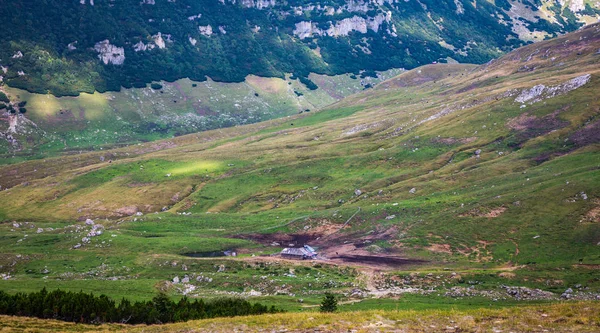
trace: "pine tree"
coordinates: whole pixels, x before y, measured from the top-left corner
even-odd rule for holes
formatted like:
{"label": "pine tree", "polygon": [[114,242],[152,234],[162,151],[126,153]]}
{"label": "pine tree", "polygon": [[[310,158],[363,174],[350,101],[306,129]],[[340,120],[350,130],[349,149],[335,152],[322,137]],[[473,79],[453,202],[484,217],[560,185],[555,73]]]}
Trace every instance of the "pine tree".
{"label": "pine tree", "polygon": [[335,312],[337,309],[337,301],[335,297],[332,293],[326,292],[322,302],[320,306],[320,311],[323,312]]}

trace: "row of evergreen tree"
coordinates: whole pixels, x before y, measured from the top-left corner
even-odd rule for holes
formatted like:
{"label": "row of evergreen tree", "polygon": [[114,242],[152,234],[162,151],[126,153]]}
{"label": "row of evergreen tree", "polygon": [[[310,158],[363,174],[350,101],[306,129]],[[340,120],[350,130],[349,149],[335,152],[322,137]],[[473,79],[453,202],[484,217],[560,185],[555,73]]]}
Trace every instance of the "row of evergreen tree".
{"label": "row of evergreen tree", "polygon": [[48,291],[44,288],[40,292],[9,294],[0,290],[0,314],[34,317],[84,323],[96,324],[114,322],[132,324],[158,324],[208,318],[259,314],[280,312],[274,306],[268,307],[259,303],[252,304],[245,300],[237,298],[224,298],[207,301],[200,299],[191,300],[184,296],[177,302],[170,300],[168,296],[163,293],[159,293],[150,301],[140,301],[132,302],[124,298],[117,304],[114,300],[104,295],[96,296],[92,293],[76,292],[69,292],[60,290]]}

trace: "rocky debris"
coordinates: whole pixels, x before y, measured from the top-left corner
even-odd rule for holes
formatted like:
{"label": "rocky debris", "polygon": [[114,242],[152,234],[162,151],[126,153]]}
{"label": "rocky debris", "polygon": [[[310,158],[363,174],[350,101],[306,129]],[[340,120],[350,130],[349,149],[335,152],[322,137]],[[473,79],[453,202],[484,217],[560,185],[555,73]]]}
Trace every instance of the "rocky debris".
{"label": "rocky debris", "polygon": [[9,280],[11,277],[10,273],[0,273],[0,278],[3,280]]}
{"label": "rocky debris", "polygon": [[523,103],[529,102],[529,104],[541,101],[541,100],[550,98],[565,94],[578,88],[588,83],[591,78],[591,74],[585,74],[558,85],[557,86],[547,87],[541,84],[528,89],[523,90],[519,96],[515,100],[516,102]]}
{"label": "rocky debris", "polygon": [[388,217],[387,215],[385,219],[387,220],[391,220],[395,218],[397,216],[395,215],[389,215]]}
{"label": "rocky debris", "polygon": [[571,299],[573,296],[573,289],[571,288],[569,288],[562,293],[560,297],[563,299]]}
{"label": "rocky debris", "polygon": [[103,232],[104,226],[99,224],[94,224],[96,225],[93,225],[91,230],[87,235],[87,237],[95,237],[101,235]]}
{"label": "rocky debris", "polygon": [[178,284],[180,281],[179,277],[177,276],[173,278],[172,281],[174,284]]}
{"label": "rocky debris", "polygon": [[554,294],[550,292],[537,289],[532,289],[525,287],[501,286],[505,291],[508,295],[518,300],[551,300],[557,298]]}
{"label": "rocky debris", "polygon": [[180,289],[180,291],[183,295],[187,295],[195,291],[196,287],[196,286],[189,284],[185,284],[184,283],[183,288]]}
{"label": "rocky debris", "polygon": [[74,245],[73,248],[73,249],[77,249],[81,247],[83,245],[80,243],[78,243]]}
{"label": "rocky debris", "polygon": [[93,225],[95,224],[93,220],[89,219],[86,219],[85,222],[86,225]]}
{"label": "rocky debris", "polygon": [[477,149],[474,154],[478,157],[481,155],[482,151],[481,149]]}
{"label": "rocky debris", "polygon": [[122,65],[125,60],[125,54],[124,48],[120,47],[110,44],[109,39],[102,41],[95,44],[94,49],[98,54],[99,59],[106,65],[110,63],[114,65]]}
{"label": "rocky debris", "polygon": [[356,189],[354,192],[355,196],[360,196],[362,193],[363,192],[359,189]]}
{"label": "rocky debris", "polygon": [[409,191],[410,194],[415,194],[416,192],[416,188],[411,188]]}
{"label": "rocky debris", "polygon": [[28,228],[32,229],[37,227],[36,226],[34,223],[28,222],[13,222],[12,225],[15,228]]}
{"label": "rocky debris", "polygon": [[199,282],[204,282],[209,283],[213,281],[213,278],[209,277],[206,277],[202,275],[200,275],[196,277],[196,281]]}
{"label": "rocky debris", "polygon": [[248,293],[249,296],[257,297],[258,296],[262,296],[262,293],[260,291],[256,291],[253,289],[251,289]]}
{"label": "rocky debris", "polygon": [[14,59],[18,59],[23,57],[23,53],[20,51],[18,51],[10,58]]}

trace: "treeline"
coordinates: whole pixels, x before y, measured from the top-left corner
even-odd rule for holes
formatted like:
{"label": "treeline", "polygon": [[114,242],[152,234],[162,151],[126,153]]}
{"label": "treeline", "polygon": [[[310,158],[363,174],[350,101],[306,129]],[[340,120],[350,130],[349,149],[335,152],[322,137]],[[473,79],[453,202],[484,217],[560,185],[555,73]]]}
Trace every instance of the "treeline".
{"label": "treeline", "polygon": [[177,302],[172,301],[162,292],[149,301],[132,302],[124,298],[117,304],[114,300],[104,295],[96,296],[92,293],[76,292],[71,292],[56,290],[49,292],[44,288],[40,292],[9,294],[0,290],[0,314],[33,317],[83,323],[100,324],[98,323],[156,324],[186,321],[196,319],[249,315],[281,312],[274,307],[270,307],[257,303],[252,304],[245,300],[237,298],[225,298],[206,301],[199,299],[192,301],[185,296]]}

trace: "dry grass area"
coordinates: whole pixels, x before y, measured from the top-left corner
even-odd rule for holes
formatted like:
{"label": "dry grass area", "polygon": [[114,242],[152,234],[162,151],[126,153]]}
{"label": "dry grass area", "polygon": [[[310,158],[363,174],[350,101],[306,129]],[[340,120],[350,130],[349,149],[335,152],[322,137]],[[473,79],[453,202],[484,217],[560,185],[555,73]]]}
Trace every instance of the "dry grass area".
{"label": "dry grass area", "polygon": [[283,314],[201,320],[175,324],[146,326],[106,325],[94,326],[28,318],[0,316],[1,332],[110,332],[114,331],[125,332],[324,332],[399,332],[600,332],[600,302],[582,302],[576,303],[568,302],[559,304],[531,306],[489,310],[479,309],[464,311],[451,310],[409,311],[375,311],[345,312],[332,314],[310,313],[287,313]]}

